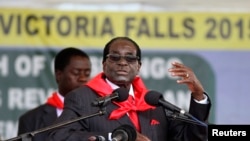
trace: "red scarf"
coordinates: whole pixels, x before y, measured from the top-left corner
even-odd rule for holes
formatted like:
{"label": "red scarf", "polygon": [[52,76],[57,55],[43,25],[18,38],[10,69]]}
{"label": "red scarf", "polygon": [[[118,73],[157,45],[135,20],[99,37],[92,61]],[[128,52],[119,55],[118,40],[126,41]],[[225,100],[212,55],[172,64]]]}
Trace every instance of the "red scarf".
{"label": "red scarf", "polygon": [[51,95],[53,96],[50,96],[47,100],[47,104],[48,104],[54,107],[61,109],[63,109],[64,105],[60,98],[58,97],[57,92],[55,92]]}
{"label": "red scarf", "polygon": [[[135,78],[132,83],[134,89],[134,93],[135,105],[131,106],[130,102],[126,100],[127,101],[121,102],[112,102],[115,104],[119,106],[119,108],[111,112],[109,119],[118,119],[126,114],[127,112],[132,111],[144,111],[146,110],[156,108],[154,107],[149,105],[145,102],[144,97],[147,91],[148,91],[143,82],[141,78],[139,76]],[[104,73],[101,73],[89,81],[86,85],[93,89],[93,90],[97,92],[97,94],[103,97],[104,96],[111,94],[113,91],[111,87],[105,80]]]}

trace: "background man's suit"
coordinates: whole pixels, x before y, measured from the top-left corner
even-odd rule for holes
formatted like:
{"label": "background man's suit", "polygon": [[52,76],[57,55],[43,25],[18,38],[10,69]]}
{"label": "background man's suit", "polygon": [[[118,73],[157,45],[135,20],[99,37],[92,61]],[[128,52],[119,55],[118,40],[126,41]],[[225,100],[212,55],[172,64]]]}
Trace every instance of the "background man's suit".
{"label": "background man's suit", "polygon": [[[57,117],[56,108],[48,104],[44,104],[28,112],[20,117],[19,120],[18,135],[25,133],[34,131],[38,129],[43,128],[47,126],[49,126],[55,121]],[[43,132],[45,133],[40,133],[35,136],[32,140],[39,141],[44,141],[40,139],[42,139],[45,137],[41,138],[39,137],[44,136],[48,137],[47,136],[47,132]],[[29,122],[32,121],[34,122]]]}

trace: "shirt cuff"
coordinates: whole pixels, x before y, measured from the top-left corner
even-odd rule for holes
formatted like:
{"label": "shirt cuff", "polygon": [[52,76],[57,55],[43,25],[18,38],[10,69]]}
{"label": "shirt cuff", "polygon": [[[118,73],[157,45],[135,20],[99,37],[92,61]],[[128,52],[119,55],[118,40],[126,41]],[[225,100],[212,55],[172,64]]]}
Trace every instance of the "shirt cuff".
{"label": "shirt cuff", "polygon": [[199,101],[195,99],[193,100],[196,102],[200,104],[208,104],[209,103],[207,95],[203,94],[203,95],[205,98],[204,99]]}

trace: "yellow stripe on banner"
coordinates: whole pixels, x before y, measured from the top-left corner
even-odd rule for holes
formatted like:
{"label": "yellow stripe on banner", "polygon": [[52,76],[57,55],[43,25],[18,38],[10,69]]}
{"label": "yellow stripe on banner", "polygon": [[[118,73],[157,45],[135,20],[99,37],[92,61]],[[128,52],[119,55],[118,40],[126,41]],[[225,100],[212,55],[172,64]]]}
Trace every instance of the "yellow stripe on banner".
{"label": "yellow stripe on banner", "polygon": [[37,47],[44,46],[48,47],[57,46],[64,46],[99,47],[103,47],[107,41],[116,36],[128,36],[135,40],[142,48],[156,48],[179,49],[234,49],[232,50],[250,49],[250,13],[218,13],[178,12],[106,12],[102,11],[98,12],[86,11],[71,11],[22,9],[6,9],[0,8],[0,46],[20,46]]}

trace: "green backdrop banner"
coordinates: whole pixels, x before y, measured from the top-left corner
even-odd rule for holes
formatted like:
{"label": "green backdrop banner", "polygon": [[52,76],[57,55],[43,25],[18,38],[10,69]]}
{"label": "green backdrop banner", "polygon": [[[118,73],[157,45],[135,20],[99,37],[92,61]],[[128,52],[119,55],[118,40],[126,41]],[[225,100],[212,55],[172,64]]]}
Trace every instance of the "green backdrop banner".
{"label": "green backdrop banner", "polygon": [[[0,136],[4,139],[15,137],[17,133],[17,128],[18,126],[17,121],[20,115],[29,110],[45,102],[48,96],[50,96],[55,89],[56,91],[56,84],[54,80],[53,69],[53,59],[59,48],[47,49],[49,48],[21,48],[15,49],[1,48],[0,51]],[[177,79],[172,77],[168,73],[167,69],[171,67],[171,61],[179,61],[192,68],[208,93],[213,101],[215,93],[215,77],[212,69],[206,60],[195,54],[187,52],[178,52],[157,50],[156,51],[148,50],[144,50],[142,53],[142,66],[140,74],[145,81],[145,83],[149,89],[156,90],[164,94],[164,97],[170,102],[178,106],[187,110],[189,106],[190,93],[185,85],[175,83]],[[102,59],[102,50],[84,50],[91,56],[92,68],[92,76],[102,71],[102,67],[101,63]],[[214,110],[212,109],[210,117],[210,121],[213,122],[214,118]]]}

